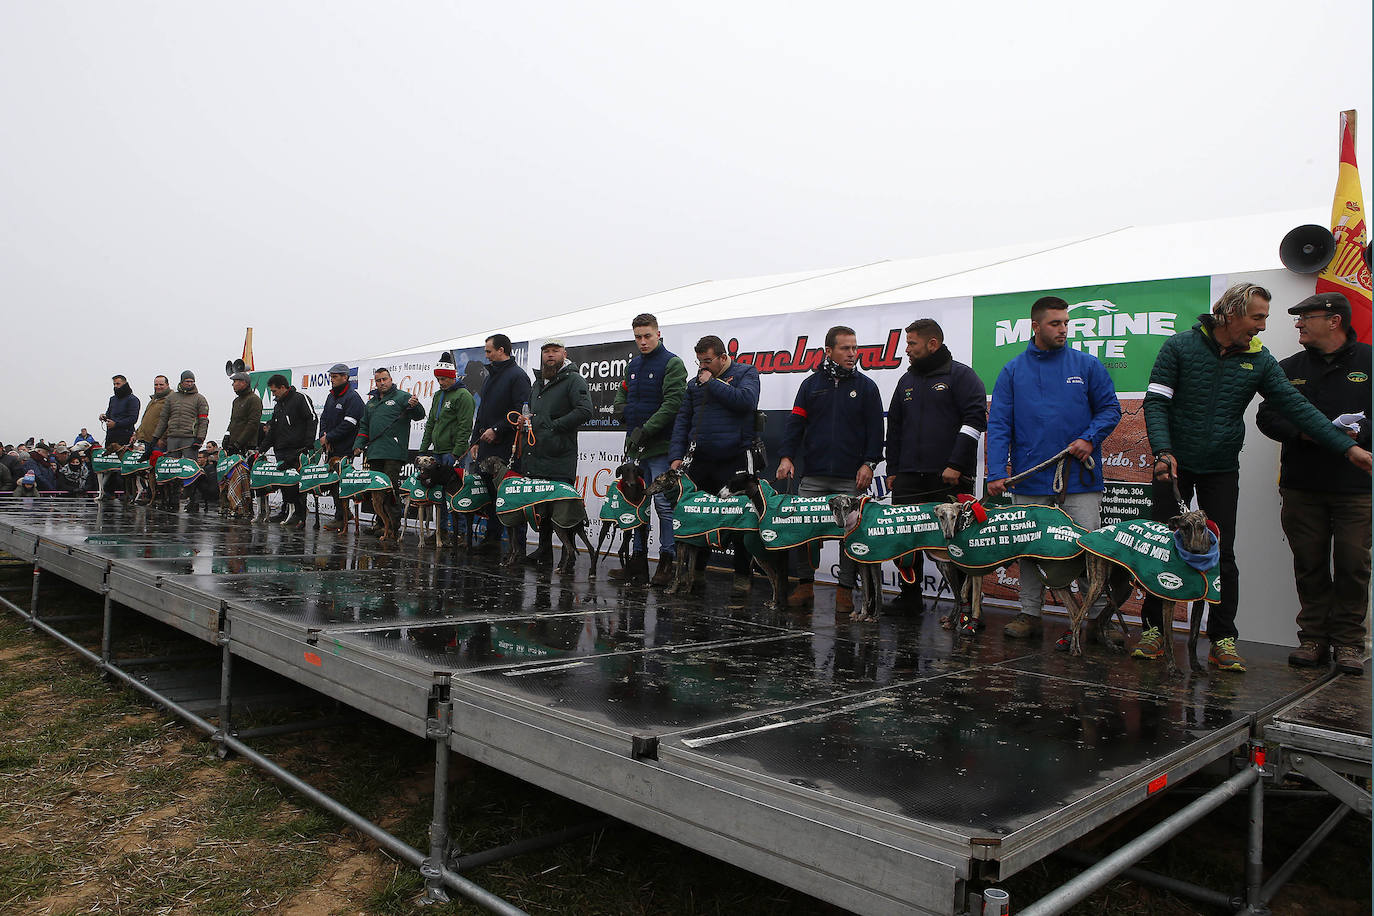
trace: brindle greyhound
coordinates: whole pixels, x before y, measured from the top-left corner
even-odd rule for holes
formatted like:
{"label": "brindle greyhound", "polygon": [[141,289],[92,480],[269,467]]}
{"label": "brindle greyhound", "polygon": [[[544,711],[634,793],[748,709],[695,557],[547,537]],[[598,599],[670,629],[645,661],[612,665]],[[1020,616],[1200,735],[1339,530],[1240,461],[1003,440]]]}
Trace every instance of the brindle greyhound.
{"label": "brindle greyhound", "polygon": [[[1133,580],[1130,572],[1125,567],[1097,555],[1085,553],[1088,589],[1077,607],[1070,606],[1072,635],[1071,654],[1081,654],[1080,635],[1086,609],[1102,594],[1107,595],[1108,609],[1114,611],[1120,620],[1120,606]],[[1202,554],[1210,551],[1212,533],[1207,516],[1201,508],[1190,510],[1181,498],[1176,478],[1157,464],[1155,470],[1156,480],[1171,482],[1178,513],[1166,524],[1176,532],[1184,548],[1193,553]],[[1191,670],[1195,672],[1206,670],[1197,659],[1196,650],[1205,601],[1199,600],[1192,603],[1188,644],[1188,652]],[[1166,602],[1164,613],[1165,626],[1164,631],[1166,668],[1171,677],[1181,677],[1182,673],[1177,665],[1171,639],[1172,623],[1177,602]]]}
{"label": "brindle greyhound", "polygon": [[[544,505],[562,545],[562,551],[556,570],[561,573],[571,575],[575,573],[578,537],[586,545],[590,559],[589,582],[595,577],[598,556],[590,541],[587,531],[586,513],[579,497],[576,501],[581,508],[581,520],[571,525],[560,525],[560,502],[572,502],[571,497],[567,500],[552,500]],[[499,489],[500,485],[510,474],[509,465],[498,456],[489,456],[480,463],[480,470],[489,476]],[[524,511],[500,513],[501,523],[508,528],[525,524]],[[509,549],[502,563],[512,567],[518,560],[518,542],[512,537]]]}

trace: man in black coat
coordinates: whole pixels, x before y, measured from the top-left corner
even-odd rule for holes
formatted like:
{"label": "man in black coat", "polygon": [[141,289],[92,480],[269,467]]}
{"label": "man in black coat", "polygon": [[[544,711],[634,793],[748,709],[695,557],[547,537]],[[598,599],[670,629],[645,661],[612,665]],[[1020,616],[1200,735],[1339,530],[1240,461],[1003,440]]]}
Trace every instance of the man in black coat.
{"label": "man in black coat", "polygon": [[[1343,457],[1316,444],[1266,401],[1259,409],[1258,424],[1264,434],[1282,443],[1280,478],[1281,522],[1292,553],[1300,609],[1296,617],[1300,647],[1289,655],[1289,664],[1300,667],[1324,666],[1332,653],[1341,672],[1362,675],[1365,655],[1365,626],[1371,570],[1371,500],[1369,475]],[[1371,347],[1358,341],[1351,325],[1351,305],[1339,292],[1313,295],[1288,310],[1295,318],[1303,351],[1279,362],[1285,374],[1312,404],[1362,448],[1370,449]]]}
{"label": "man in black coat", "polygon": [[[272,447],[279,469],[300,469],[300,455],[310,447],[315,437],[316,421],[314,410],[307,397],[296,390],[283,374],[274,374],[267,382],[275,400],[272,416],[267,425],[261,445],[263,451]],[[304,529],[307,511],[306,498],[297,486],[283,487],[283,507],[271,521],[278,521],[285,527]]]}
{"label": "man in black coat", "polygon": [[[116,374],[112,377],[113,393],[108,402],[106,410],[100,417],[106,428],[105,446],[123,446],[129,443],[133,437],[140,409],[140,400],[132,391],[125,376]],[[102,499],[113,500],[115,487],[120,475],[117,471],[111,471],[106,473]]]}
{"label": "man in black coat", "polygon": [[[512,357],[510,338],[504,334],[495,334],[485,340],[485,353],[488,360],[487,377],[480,391],[473,426],[470,454],[478,462],[493,454],[509,462],[517,428],[507,418],[511,412],[519,414],[530,400],[531,379]],[[474,552],[489,552],[498,546],[502,528],[498,520],[493,503],[486,510],[486,534],[482,543],[474,547]],[[523,524],[510,530],[511,537],[523,554],[527,531]],[[497,482],[483,476],[490,493],[495,493]]]}
{"label": "man in black coat", "polygon": [[[338,468],[340,475],[345,473],[351,462],[357,436],[365,411],[364,402],[351,380],[349,366],[338,362],[329,369],[331,388],[319,420],[320,444],[331,459],[339,458]],[[335,502],[335,517],[324,526],[326,530],[341,531],[346,529],[350,514],[347,501],[339,498],[339,484],[334,484],[329,491]]]}

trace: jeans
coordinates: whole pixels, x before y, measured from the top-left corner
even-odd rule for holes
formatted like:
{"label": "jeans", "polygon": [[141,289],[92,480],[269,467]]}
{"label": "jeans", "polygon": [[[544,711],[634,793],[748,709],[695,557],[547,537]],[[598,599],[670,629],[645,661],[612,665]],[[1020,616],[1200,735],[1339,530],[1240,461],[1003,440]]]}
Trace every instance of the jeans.
{"label": "jeans", "polygon": [[[1019,561],[1019,597],[1022,613],[1038,618],[1042,615],[1044,599],[1044,583],[1033,560],[1026,559]],[[1102,492],[1067,494],[1061,508],[1076,524],[1088,531],[1100,529]],[[1055,496],[1019,494],[1012,492],[1013,505],[1031,505],[1050,506],[1055,505]],[[1105,596],[1089,610],[1089,619],[1095,619],[1105,606]],[[1080,596],[1086,593],[1086,580],[1078,579]]]}
{"label": "jeans", "polygon": [[[798,486],[798,495],[802,497],[819,497],[839,494],[844,495],[859,495],[853,478],[816,475],[803,477]],[[845,588],[853,588],[856,581],[856,562],[841,549],[839,564],[838,584]],[[799,567],[799,581],[806,582],[814,581],[815,570],[810,563],[810,555],[811,545],[805,545],[794,550]]]}
{"label": "jeans", "polygon": [[1282,488],[1281,523],[1293,555],[1294,573],[1300,608],[1297,617],[1299,639],[1312,639],[1338,646],[1364,646],[1371,566],[1371,494],[1313,491]]}
{"label": "jeans", "polygon": [[[673,531],[673,506],[666,494],[659,493],[654,498],[654,506],[659,522],[659,552],[661,556],[675,556],[675,545]],[[647,485],[668,470],[670,462],[666,455],[642,459],[638,465]],[[641,553],[647,550],[648,534],[648,524],[634,530],[634,548],[636,553]]]}
{"label": "jeans", "polygon": [[[1213,643],[1222,638],[1238,638],[1235,620],[1238,607],[1238,569],[1235,558],[1234,541],[1237,515],[1239,471],[1198,475],[1180,467],[1178,477],[1179,493],[1186,506],[1195,494],[1199,506],[1220,529],[1220,602],[1210,608],[1208,620],[1208,637]],[[1178,506],[1170,482],[1155,482],[1152,491],[1153,506],[1152,518],[1156,521],[1166,522],[1178,514]],[[1142,606],[1142,619],[1146,627],[1158,627],[1165,631],[1161,598],[1147,594]]]}

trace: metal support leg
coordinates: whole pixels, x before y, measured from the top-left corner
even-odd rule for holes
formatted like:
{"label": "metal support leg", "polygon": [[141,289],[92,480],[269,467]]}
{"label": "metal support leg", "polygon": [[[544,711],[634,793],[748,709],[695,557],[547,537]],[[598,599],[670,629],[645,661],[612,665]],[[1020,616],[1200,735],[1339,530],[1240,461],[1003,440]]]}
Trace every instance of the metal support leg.
{"label": "metal support leg", "polygon": [[36,562],[33,567],[33,571],[29,617],[31,622],[38,620],[38,602],[41,571],[39,566]]}
{"label": "metal support leg", "polygon": [[[218,641],[221,647],[221,668],[220,691],[218,714],[218,734],[226,737],[234,735],[232,720],[232,672],[233,656],[231,650],[231,644],[227,620],[223,625],[218,636]],[[216,754],[225,760],[231,752],[223,742],[218,742]]]}
{"label": "metal support leg", "polygon": [[1352,810],[1342,803],[1293,854],[1287,862],[1276,871],[1262,889],[1261,896],[1266,906],[1317,848],[1335,829]]}
{"label": "metal support leg", "polygon": [[113,602],[106,587],[103,598],[102,623],[101,658],[106,665],[111,662],[113,634]]}
{"label": "metal support leg", "polygon": [[420,871],[425,880],[425,890],[417,901],[419,905],[451,902],[443,881],[444,866],[447,861],[450,838],[448,822],[448,782],[450,751],[448,743],[452,728],[452,704],[450,696],[450,675],[440,674],[434,686],[432,695],[433,713],[427,723],[427,735],[435,744],[434,792],[429,855],[420,866]]}
{"label": "metal support leg", "polygon": [[[1269,916],[1270,911],[1263,901],[1264,783],[1263,779],[1258,779],[1249,786],[1249,824],[1246,867],[1246,906],[1242,912],[1246,916]],[[1262,741],[1252,740],[1251,744],[1252,758],[1257,768],[1262,767],[1264,762],[1264,749]]]}

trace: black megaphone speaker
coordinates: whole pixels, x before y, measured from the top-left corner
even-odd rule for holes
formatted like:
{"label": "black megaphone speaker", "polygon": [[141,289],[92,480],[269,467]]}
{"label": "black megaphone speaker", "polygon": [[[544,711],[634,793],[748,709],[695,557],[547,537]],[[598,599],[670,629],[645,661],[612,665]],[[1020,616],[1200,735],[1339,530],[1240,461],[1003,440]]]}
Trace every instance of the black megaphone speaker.
{"label": "black megaphone speaker", "polygon": [[225,368],[226,376],[231,376],[238,372],[246,371],[246,366],[242,358],[233,360],[226,361]]}
{"label": "black megaphone speaker", "polygon": [[1322,225],[1308,224],[1294,228],[1287,233],[1280,244],[1279,253],[1280,259],[1285,268],[1298,274],[1312,274],[1321,271],[1334,257],[1336,246],[1334,235]]}

